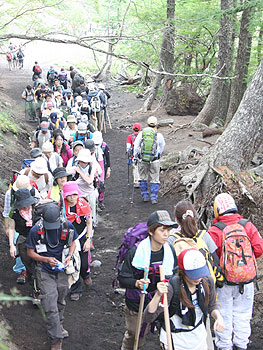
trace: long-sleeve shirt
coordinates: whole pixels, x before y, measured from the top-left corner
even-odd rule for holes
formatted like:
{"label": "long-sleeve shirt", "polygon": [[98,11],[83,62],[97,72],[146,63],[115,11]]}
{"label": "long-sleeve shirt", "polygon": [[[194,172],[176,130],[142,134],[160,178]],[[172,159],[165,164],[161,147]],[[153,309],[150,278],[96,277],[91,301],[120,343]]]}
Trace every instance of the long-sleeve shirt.
{"label": "long-sleeve shirt", "polygon": [[[162,155],[165,145],[165,141],[163,136],[161,133],[157,133],[157,151],[156,153],[160,156]],[[134,157],[137,158],[140,150],[140,146],[143,138],[142,135],[143,131],[140,131],[134,142]],[[151,128],[149,127],[149,129],[153,129]]]}

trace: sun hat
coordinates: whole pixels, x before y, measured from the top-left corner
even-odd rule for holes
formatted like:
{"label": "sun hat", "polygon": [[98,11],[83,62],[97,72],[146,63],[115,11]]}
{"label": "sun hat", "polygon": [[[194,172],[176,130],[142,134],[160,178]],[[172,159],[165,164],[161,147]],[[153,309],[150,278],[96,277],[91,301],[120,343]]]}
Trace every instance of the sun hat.
{"label": "sun hat", "polygon": [[49,122],[44,121],[42,122],[41,122],[40,126],[42,131],[48,131],[49,123]]}
{"label": "sun hat", "polygon": [[206,262],[205,258],[199,250],[191,248],[193,249],[188,249],[184,250],[179,254],[178,259],[178,267],[185,272],[185,273],[190,279],[195,280],[199,279],[203,277],[211,275],[210,274],[209,269]]}
{"label": "sun hat", "polygon": [[93,134],[92,140],[93,139],[95,145],[100,145],[103,141],[102,133],[99,131],[95,131]]}
{"label": "sun hat", "polygon": [[15,209],[19,209],[27,207],[36,203],[38,200],[32,196],[28,188],[21,188],[16,191],[15,198],[14,207]]}
{"label": "sun hat", "polygon": [[139,123],[135,123],[134,125],[133,123],[132,129],[135,131],[140,131],[141,129],[141,124]]}
{"label": "sun hat", "polygon": [[45,106],[45,108],[55,107],[54,106],[52,102],[51,102],[47,102]]}
{"label": "sun hat", "polygon": [[91,153],[94,153],[95,151],[95,145],[93,140],[91,139],[89,139],[85,141],[85,148],[90,150]]}
{"label": "sun hat", "polygon": [[54,95],[55,97],[61,95],[60,92],[56,91],[55,90]]}
{"label": "sun hat", "polygon": [[69,115],[67,118],[67,123],[76,123],[76,119],[74,115]]}
{"label": "sun hat", "polygon": [[48,172],[48,170],[47,163],[45,159],[41,157],[37,157],[36,160],[31,163],[31,170],[38,174],[40,174],[42,175]]}
{"label": "sun hat", "polygon": [[42,148],[42,152],[46,153],[53,152],[54,150],[53,144],[49,141],[47,141],[43,144]]}
{"label": "sun hat", "polygon": [[147,120],[147,124],[150,126],[156,126],[158,123],[157,118],[153,116],[150,116]]}
{"label": "sun hat", "polygon": [[168,212],[169,211],[162,210],[161,210],[153,212],[148,218],[147,221],[147,225],[148,227],[155,223],[161,224],[165,226],[176,227],[178,227],[178,225],[176,222],[172,221]]}
{"label": "sun hat", "polygon": [[103,83],[99,83],[98,85],[98,89],[105,90],[105,85]]}
{"label": "sun hat", "polygon": [[58,167],[53,171],[52,175],[53,174],[54,179],[60,178],[63,177],[67,177],[71,175],[67,173],[65,168],[63,167]]}
{"label": "sun hat", "polygon": [[82,102],[82,100],[83,100],[81,96],[78,95],[76,98],[76,102]]}
{"label": "sun hat", "polygon": [[75,181],[70,181],[64,184],[63,185],[63,198],[66,198],[67,196],[75,194],[80,195],[83,193],[79,190],[78,185]]}
{"label": "sun hat", "polygon": [[20,189],[26,189],[30,190],[32,186],[30,184],[30,180],[28,176],[24,175],[18,175],[18,176],[12,187],[14,191],[16,191]]}
{"label": "sun hat", "polygon": [[82,122],[81,121],[78,125],[78,132],[81,133],[86,133],[87,129],[87,124]]}
{"label": "sun hat", "polygon": [[81,161],[87,163],[91,162],[93,158],[92,159],[91,153],[89,149],[84,149],[86,148],[82,149],[79,152],[76,160],[79,161]]}
{"label": "sun hat", "polygon": [[55,229],[59,229],[61,225],[60,218],[60,209],[57,203],[50,203],[50,205],[44,209],[42,216],[43,218],[43,225],[45,229],[50,230]]}
{"label": "sun hat", "polygon": [[79,145],[83,147],[84,147],[84,143],[83,145],[82,141],[78,140],[74,142],[72,147],[73,151],[75,147]]}
{"label": "sun hat", "polygon": [[82,104],[82,107],[88,107],[89,105],[88,101],[86,100],[84,100]]}
{"label": "sun hat", "polygon": [[42,150],[39,148],[33,148],[30,152],[30,157],[32,158],[36,158],[40,156],[42,156]]}

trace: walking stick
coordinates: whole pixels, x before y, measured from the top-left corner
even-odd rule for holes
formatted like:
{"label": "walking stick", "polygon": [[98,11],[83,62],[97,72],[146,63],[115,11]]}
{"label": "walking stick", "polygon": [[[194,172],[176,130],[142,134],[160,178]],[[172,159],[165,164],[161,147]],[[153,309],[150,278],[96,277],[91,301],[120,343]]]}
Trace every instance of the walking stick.
{"label": "walking stick", "polygon": [[128,167],[128,186],[130,186],[130,163],[129,165],[130,161],[129,152],[127,153],[128,157],[127,163]]}
{"label": "walking stick", "polygon": [[[143,289],[141,292],[139,308],[137,320],[136,326],[135,339],[134,343],[133,350],[137,350],[138,348],[139,338],[141,327],[142,320],[142,316],[144,304],[146,292],[146,284],[145,284]],[[145,266],[144,271],[144,280],[146,281],[148,277],[149,268]]]}
{"label": "walking stick", "polygon": [[105,106],[106,111],[109,124],[110,129],[112,129],[112,127],[110,117],[108,112],[108,108],[106,107]]}
{"label": "walking stick", "polygon": [[[167,294],[165,293],[164,292],[162,303],[164,307],[164,312],[165,328],[167,336],[167,338],[168,350],[173,350],[172,340],[171,336],[170,321],[168,306],[167,298]],[[160,275],[160,280],[162,281],[165,279],[164,268],[161,264],[159,267]]]}
{"label": "walking stick", "polygon": [[103,117],[103,125],[104,131],[106,134],[106,124],[104,116]]}

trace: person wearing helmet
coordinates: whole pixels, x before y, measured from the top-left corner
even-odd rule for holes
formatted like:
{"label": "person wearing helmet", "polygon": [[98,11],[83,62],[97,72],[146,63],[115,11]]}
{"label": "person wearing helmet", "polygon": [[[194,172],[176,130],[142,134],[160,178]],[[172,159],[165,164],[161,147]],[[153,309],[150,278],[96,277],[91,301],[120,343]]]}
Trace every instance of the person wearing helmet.
{"label": "person wearing helmet", "polygon": [[[254,284],[249,275],[254,269],[256,274],[255,258],[259,258],[263,252],[263,240],[257,229],[252,223],[245,219],[238,213],[238,209],[234,199],[229,193],[222,193],[217,195],[214,201],[214,212],[215,218],[212,226],[208,231],[218,248],[217,253],[220,260],[220,265],[225,276],[226,284],[221,288],[217,288],[219,310],[225,322],[225,331],[222,333],[215,332],[216,336],[215,342],[217,349],[224,350],[232,349],[234,345],[236,350],[241,350],[247,349],[251,332],[250,321],[252,317],[253,304],[254,300]],[[245,268],[250,266],[252,263],[252,267],[248,272]],[[231,244],[231,252],[228,248],[228,243]],[[230,275],[231,267],[233,265],[232,275]],[[240,284],[241,278],[243,282]]]}
{"label": "person wearing helmet", "polygon": [[[134,159],[135,165],[138,161],[139,174],[140,178],[140,184],[141,194],[144,202],[151,200],[152,204],[156,204],[157,202],[160,182],[159,178],[160,170],[160,158],[163,152],[165,146],[165,142],[164,138],[162,134],[157,132],[157,128],[158,122],[156,117],[152,116],[147,119],[147,127],[142,130],[138,135],[135,140],[134,145]],[[150,195],[149,197],[148,182],[150,182]]]}
{"label": "person wearing helmet", "polygon": [[133,123],[132,129],[133,133],[129,135],[126,141],[126,151],[128,155],[128,166],[132,165],[133,179],[134,187],[138,188],[139,186],[140,177],[139,176],[138,166],[137,162],[136,164],[132,162],[133,159],[134,143],[135,140],[138,135],[138,134],[141,129],[141,124],[139,123],[135,123],[134,125]]}

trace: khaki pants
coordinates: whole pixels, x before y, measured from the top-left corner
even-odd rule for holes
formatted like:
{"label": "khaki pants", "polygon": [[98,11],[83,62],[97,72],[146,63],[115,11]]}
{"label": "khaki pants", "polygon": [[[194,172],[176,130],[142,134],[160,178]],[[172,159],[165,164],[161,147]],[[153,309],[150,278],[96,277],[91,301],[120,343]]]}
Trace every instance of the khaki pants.
{"label": "khaki pants", "polygon": [[140,180],[139,170],[138,168],[138,164],[136,164],[132,163],[132,167],[133,177],[134,184],[138,184]]}
{"label": "khaki pants", "polygon": [[160,183],[159,179],[160,169],[160,161],[158,160],[151,162],[146,162],[142,161],[138,163],[139,174],[141,182],[142,181],[146,181],[149,183],[153,183],[158,184]]}
{"label": "khaki pants", "polygon": [[[133,350],[134,345],[136,328],[137,320],[138,313],[130,310],[125,305],[125,318],[126,330],[123,338],[121,350]],[[138,349],[142,349],[142,347],[145,341],[145,338],[149,330],[149,326],[148,324],[143,337],[144,338],[140,338],[138,346]]]}

